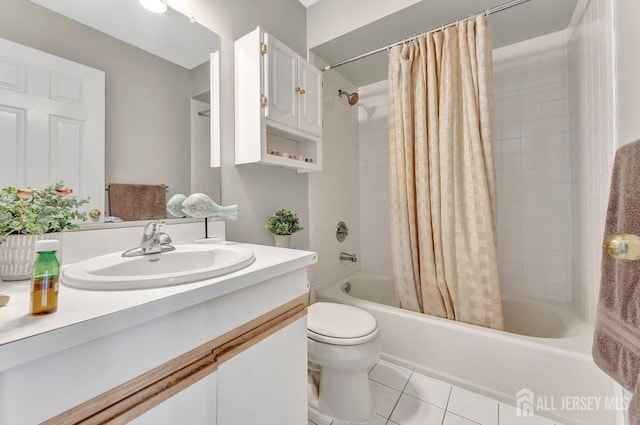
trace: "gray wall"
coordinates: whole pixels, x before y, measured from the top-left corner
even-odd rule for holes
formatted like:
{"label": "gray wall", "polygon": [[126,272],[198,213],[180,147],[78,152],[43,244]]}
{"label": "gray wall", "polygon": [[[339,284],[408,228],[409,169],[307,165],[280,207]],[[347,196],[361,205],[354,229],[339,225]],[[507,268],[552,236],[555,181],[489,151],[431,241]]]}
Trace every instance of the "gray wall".
{"label": "gray wall", "polygon": [[167,184],[173,193],[178,192],[187,193],[190,189],[190,115],[191,73],[183,68],[25,0],[2,0],[2,12],[0,16],[0,37],[105,71],[106,78],[106,182]]}
{"label": "gray wall", "polygon": [[308,175],[298,174],[293,170],[252,164],[239,166],[234,166],[234,111],[233,42],[259,25],[297,52],[306,57],[306,10],[297,0],[193,0],[188,2],[172,0],[167,2],[187,15],[195,17],[197,21],[221,35],[221,134],[222,156],[222,199],[225,204],[239,203],[240,215],[238,222],[227,222],[227,237],[232,240],[264,244],[273,244],[273,238],[264,228],[264,224],[273,211],[280,207],[288,208],[298,213],[305,229],[292,237],[292,246],[298,248],[309,248],[309,202]]}

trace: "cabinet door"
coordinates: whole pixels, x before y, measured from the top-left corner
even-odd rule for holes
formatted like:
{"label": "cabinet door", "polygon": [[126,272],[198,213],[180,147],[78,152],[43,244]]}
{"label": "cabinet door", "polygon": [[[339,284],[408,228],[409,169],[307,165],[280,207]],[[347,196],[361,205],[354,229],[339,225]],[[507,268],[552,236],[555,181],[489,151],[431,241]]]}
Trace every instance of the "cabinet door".
{"label": "cabinet door", "polygon": [[299,99],[299,128],[304,131],[320,136],[322,135],[322,74],[320,70],[308,62],[301,59],[299,63],[298,83],[302,90]]}
{"label": "cabinet door", "polygon": [[297,67],[298,55],[284,44],[268,34],[264,34],[265,42],[267,46],[267,52],[265,56],[265,93],[268,102],[265,111],[265,117],[296,129],[298,124],[297,111],[298,94],[296,91],[296,81],[297,77],[296,72]]}
{"label": "cabinet door", "polygon": [[295,425],[307,423],[307,361],[306,316],[301,318],[220,365],[217,372],[218,378],[218,425],[258,424],[263,425]]}

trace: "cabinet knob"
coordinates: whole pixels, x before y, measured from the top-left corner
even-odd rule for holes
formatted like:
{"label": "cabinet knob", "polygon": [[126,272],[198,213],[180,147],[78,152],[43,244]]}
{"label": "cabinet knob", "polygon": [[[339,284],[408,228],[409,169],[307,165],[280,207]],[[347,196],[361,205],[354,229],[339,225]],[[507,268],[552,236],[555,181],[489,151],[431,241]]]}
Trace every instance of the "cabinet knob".
{"label": "cabinet knob", "polygon": [[304,95],[306,92],[304,89],[300,89],[300,94]]}
{"label": "cabinet knob", "polygon": [[301,91],[301,88],[297,86],[295,88],[295,92],[298,93],[302,92]]}
{"label": "cabinet knob", "polygon": [[101,211],[97,209],[93,209],[89,211],[89,216],[93,219],[98,219],[101,215]]}
{"label": "cabinet knob", "polygon": [[640,259],[640,237],[632,234],[624,233],[615,233],[607,236],[604,241],[603,247],[610,256],[619,260],[636,260]]}

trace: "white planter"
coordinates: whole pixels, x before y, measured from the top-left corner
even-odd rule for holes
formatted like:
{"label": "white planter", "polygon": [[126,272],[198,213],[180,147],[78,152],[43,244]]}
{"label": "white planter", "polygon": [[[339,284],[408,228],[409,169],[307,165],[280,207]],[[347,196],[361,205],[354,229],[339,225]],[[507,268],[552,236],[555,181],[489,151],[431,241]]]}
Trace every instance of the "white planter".
{"label": "white planter", "polygon": [[[62,233],[58,232],[39,235],[9,235],[4,243],[0,244],[0,279],[4,281],[21,280],[29,279],[32,277],[33,265],[36,259],[35,244],[37,240],[62,240]],[[62,244],[58,252],[58,258],[60,261]]]}
{"label": "white planter", "polygon": [[275,246],[277,247],[288,248],[290,247],[291,239],[291,235],[274,235],[275,242]]}

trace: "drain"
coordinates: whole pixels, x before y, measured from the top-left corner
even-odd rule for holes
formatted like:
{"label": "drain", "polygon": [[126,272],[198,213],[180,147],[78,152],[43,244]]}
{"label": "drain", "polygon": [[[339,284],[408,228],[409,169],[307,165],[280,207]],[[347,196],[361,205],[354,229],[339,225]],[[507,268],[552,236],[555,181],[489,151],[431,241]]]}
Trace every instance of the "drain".
{"label": "drain", "polygon": [[346,293],[350,293],[351,289],[351,283],[349,282],[345,282],[344,287],[343,285],[344,290]]}

